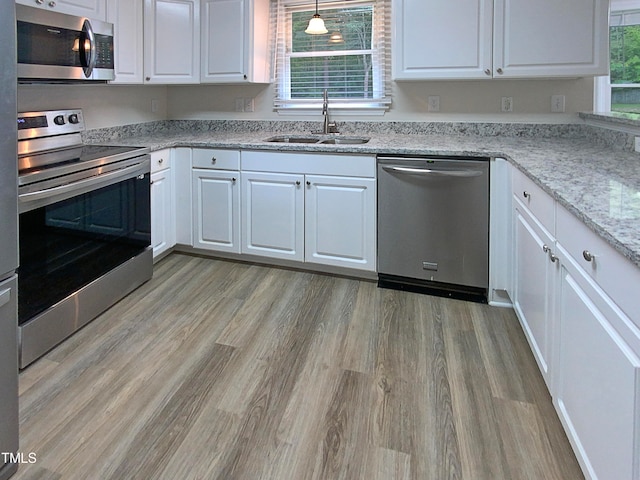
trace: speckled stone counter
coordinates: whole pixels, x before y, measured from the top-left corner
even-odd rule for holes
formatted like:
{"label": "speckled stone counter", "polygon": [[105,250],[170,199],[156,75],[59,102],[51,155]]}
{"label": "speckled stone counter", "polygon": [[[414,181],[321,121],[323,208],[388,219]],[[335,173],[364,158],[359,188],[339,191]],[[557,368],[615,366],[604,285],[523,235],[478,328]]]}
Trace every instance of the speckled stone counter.
{"label": "speckled stone counter", "polygon": [[627,134],[612,132],[579,124],[555,125],[499,124],[419,124],[417,128],[411,124],[365,123],[355,122],[341,126],[342,134],[372,137],[368,143],[360,145],[295,144],[271,143],[265,140],[275,135],[308,133],[316,129],[319,124],[311,122],[256,122],[166,121],[153,124],[87,132],[86,141],[149,147],[154,150],[176,146],[291,151],[378,154],[457,155],[503,157],[521,170],[623,255],[640,267],[640,154],[631,151],[633,137]]}

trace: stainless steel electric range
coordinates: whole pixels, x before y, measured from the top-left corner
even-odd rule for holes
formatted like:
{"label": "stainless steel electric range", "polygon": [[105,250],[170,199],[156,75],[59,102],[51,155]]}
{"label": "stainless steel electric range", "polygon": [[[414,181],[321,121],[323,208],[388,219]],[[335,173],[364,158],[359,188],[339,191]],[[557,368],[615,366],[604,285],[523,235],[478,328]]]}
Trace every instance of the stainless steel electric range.
{"label": "stainless steel electric range", "polygon": [[150,157],[148,148],[93,145],[83,145],[82,140],[84,122],[81,110],[18,113],[18,150],[19,268],[18,303],[20,368],[24,368],[146,281],[151,278],[153,265],[150,243]]}

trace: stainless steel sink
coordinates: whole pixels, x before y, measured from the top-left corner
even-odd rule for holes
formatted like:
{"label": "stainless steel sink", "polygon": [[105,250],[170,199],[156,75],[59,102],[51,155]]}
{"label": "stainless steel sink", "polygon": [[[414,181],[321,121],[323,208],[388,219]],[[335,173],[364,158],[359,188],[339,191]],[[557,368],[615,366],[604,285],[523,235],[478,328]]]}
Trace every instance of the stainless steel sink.
{"label": "stainless steel sink", "polygon": [[334,137],[328,138],[320,136],[288,135],[280,135],[278,136],[271,137],[265,140],[266,142],[281,143],[327,144],[351,144],[353,145],[366,143],[371,139],[366,137]]}
{"label": "stainless steel sink", "polygon": [[369,142],[370,138],[358,137],[331,137],[333,138],[323,139],[318,143],[325,144],[364,144]]}
{"label": "stainless steel sink", "polygon": [[316,136],[296,136],[283,135],[279,136],[276,136],[266,139],[267,142],[286,143],[317,143],[320,141],[320,137]]}

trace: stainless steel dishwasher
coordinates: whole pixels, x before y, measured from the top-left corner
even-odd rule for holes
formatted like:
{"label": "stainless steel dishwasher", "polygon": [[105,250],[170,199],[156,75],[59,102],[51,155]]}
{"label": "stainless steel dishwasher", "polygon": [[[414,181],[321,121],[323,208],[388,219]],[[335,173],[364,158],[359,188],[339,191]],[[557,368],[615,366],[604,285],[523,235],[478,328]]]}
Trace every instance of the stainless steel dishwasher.
{"label": "stainless steel dishwasher", "polygon": [[463,157],[415,157],[378,155],[378,262],[379,286],[417,291],[452,297],[486,302],[488,286],[489,204],[489,158]]}

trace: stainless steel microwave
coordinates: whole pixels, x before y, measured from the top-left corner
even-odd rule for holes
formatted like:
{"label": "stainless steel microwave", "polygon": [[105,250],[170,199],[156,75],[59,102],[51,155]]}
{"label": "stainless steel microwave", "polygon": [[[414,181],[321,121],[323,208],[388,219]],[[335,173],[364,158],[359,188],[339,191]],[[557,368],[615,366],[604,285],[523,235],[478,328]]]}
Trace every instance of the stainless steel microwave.
{"label": "stainless steel microwave", "polygon": [[17,30],[17,76],[19,81],[63,81],[94,80],[105,81],[114,79],[113,25],[109,23],[40,9],[16,4]]}

